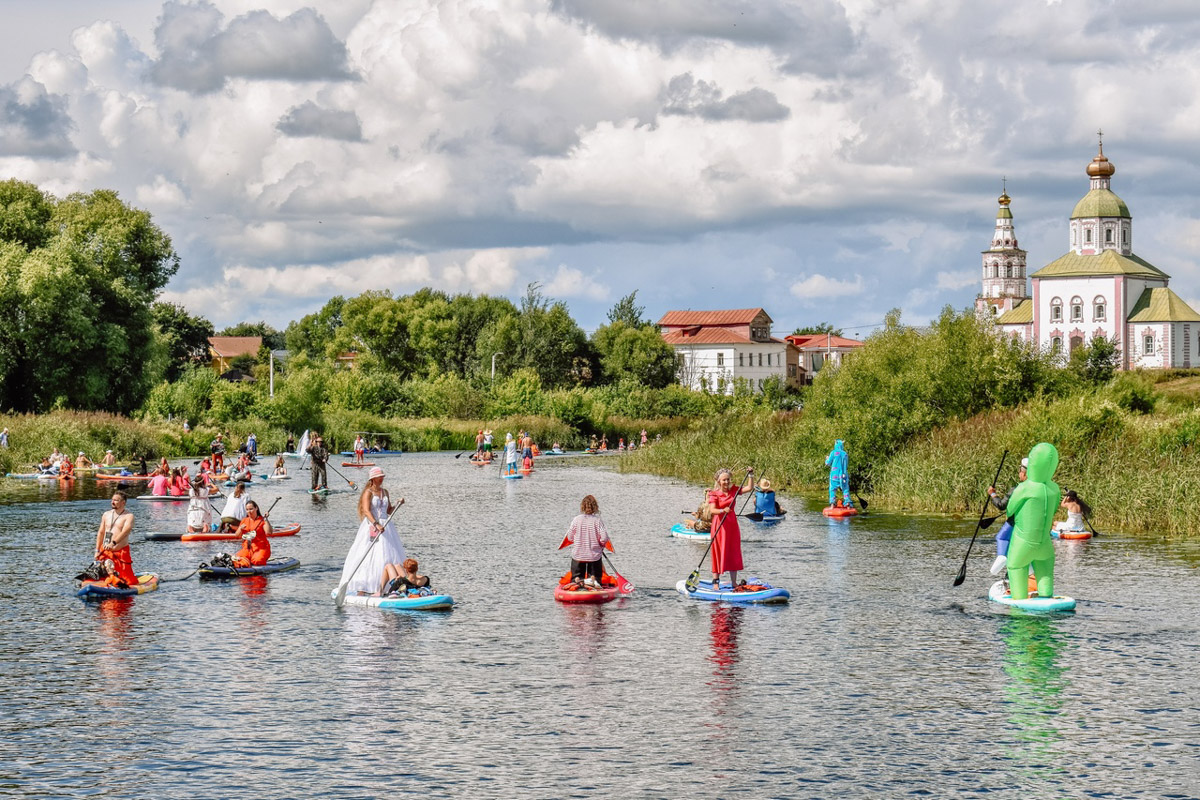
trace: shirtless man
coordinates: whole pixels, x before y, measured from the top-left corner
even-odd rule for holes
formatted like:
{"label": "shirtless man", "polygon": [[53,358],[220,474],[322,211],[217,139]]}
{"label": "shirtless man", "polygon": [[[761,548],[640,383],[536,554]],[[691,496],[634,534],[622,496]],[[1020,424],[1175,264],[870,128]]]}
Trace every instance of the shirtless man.
{"label": "shirtless man", "polygon": [[76,470],[90,468],[96,465],[85,455],[84,451],[80,451],[75,461],[74,465]]}
{"label": "shirtless man", "polygon": [[111,449],[106,450],[105,456],[102,460],[102,464],[106,466],[112,466],[116,464],[116,458]]}
{"label": "shirtless man", "polygon": [[138,580],[132,569],[129,542],[133,527],[133,514],[126,509],[126,496],[121,490],[113,493],[111,501],[111,510],[104,513],[98,531],[95,548],[95,560],[104,564],[108,568],[109,574],[108,581],[113,585],[137,586]]}
{"label": "shirtless man", "polygon": [[533,441],[532,437],[528,432],[524,432],[520,442],[522,450],[522,462],[525,468],[532,469],[533,465]]}

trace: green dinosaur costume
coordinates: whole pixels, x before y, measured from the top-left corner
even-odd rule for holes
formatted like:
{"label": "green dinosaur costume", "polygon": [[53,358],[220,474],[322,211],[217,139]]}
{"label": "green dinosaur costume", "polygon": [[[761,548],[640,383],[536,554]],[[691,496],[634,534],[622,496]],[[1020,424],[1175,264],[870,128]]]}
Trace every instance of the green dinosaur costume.
{"label": "green dinosaur costume", "polygon": [[1028,597],[1027,574],[1032,564],[1040,597],[1051,597],[1054,593],[1053,577],[1055,554],[1051,536],[1053,519],[1061,500],[1061,489],[1051,480],[1060,460],[1056,448],[1044,442],[1034,446],[1028,455],[1027,479],[1017,486],[1009,500],[1006,510],[1014,525],[1007,563],[1010,591],[1013,599],[1024,599]]}

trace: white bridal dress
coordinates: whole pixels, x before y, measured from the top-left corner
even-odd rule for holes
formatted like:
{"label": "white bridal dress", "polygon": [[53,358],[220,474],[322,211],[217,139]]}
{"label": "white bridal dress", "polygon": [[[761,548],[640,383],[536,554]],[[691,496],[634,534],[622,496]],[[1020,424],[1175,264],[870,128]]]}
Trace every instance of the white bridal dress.
{"label": "white bridal dress", "polygon": [[[393,523],[389,520],[380,536],[382,540],[372,545],[370,534],[374,529],[370,519],[381,519],[387,516],[388,498],[384,495],[371,498],[371,516],[363,518],[346,559],[339,585],[348,581],[347,595],[362,591],[373,593],[379,590],[385,563],[400,565],[405,560],[406,551]],[[356,568],[364,554],[368,553],[362,564]]]}

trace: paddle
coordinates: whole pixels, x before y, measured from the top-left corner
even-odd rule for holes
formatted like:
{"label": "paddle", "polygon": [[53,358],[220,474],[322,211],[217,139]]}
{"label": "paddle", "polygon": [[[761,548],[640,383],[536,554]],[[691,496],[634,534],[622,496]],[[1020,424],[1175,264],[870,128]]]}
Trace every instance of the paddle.
{"label": "paddle", "polygon": [[341,473],[336,468],[331,465],[333,463],[327,462],[326,466],[334,471],[338,475],[344,479],[349,485],[353,489],[357,489],[357,485]]}
{"label": "paddle", "polygon": [[1095,530],[1090,521],[1089,516],[1085,514],[1083,518],[1089,529],[1092,533],[1095,538],[1100,536],[1099,532]]}
{"label": "paddle", "polygon": [[[970,542],[962,564],[953,584],[956,587],[960,585],[965,581],[967,561],[974,543],[979,532],[983,526],[984,515],[991,498],[985,492],[985,498],[974,533]],[[1008,450],[1006,449],[1002,455],[1001,461],[994,478],[989,486],[995,486],[1007,456]]]}
{"label": "paddle", "polygon": [[[722,515],[720,521],[710,535],[710,540],[702,557],[699,563],[685,581],[685,588],[690,593],[694,593],[698,587],[700,569],[708,555],[716,538],[720,531],[724,523],[729,516],[729,511]],[[752,468],[747,471],[747,475],[753,472]],[[747,501],[751,495],[747,494]],[[743,508],[746,506],[744,501]]]}
{"label": "paddle", "polygon": [[633,593],[635,588],[632,583],[620,575],[606,554],[602,552],[602,556],[609,566],[612,571],[613,577],[617,580],[619,592],[623,595],[628,595]]}
{"label": "paddle", "polygon": [[[365,561],[371,550],[379,540],[383,538],[382,528],[385,528],[391,517],[396,512],[394,511],[377,524],[380,529],[347,579],[339,585],[335,598],[335,606],[340,608],[344,603],[349,583],[353,580],[354,576]],[[399,511],[399,505],[395,510]]]}

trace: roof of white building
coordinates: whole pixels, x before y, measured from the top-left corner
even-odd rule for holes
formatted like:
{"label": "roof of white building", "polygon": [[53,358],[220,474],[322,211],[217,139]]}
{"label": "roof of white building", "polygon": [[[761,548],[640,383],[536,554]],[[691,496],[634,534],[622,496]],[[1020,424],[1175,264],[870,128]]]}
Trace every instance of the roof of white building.
{"label": "roof of white building", "polygon": [[706,311],[678,310],[669,311],[659,320],[657,324],[664,327],[748,325],[760,315],[765,315],[770,322],[770,316],[761,308]]}
{"label": "roof of white building", "polygon": [[1032,278],[1080,277],[1122,275],[1166,279],[1171,277],[1136,255],[1125,256],[1111,249],[1092,255],[1082,255],[1071,252],[1064,255],[1032,274]]}
{"label": "roof of white building", "polygon": [[756,344],[788,344],[782,340],[772,337],[767,340],[756,340],[724,328],[709,328],[701,327],[694,333],[687,333],[683,331],[675,331],[663,334],[664,341],[671,345],[697,345]]}
{"label": "roof of white building", "polygon": [[1193,322],[1200,321],[1200,315],[1169,288],[1162,287],[1145,289],[1130,311],[1129,322],[1145,323],[1150,322]]}
{"label": "roof of white building", "polygon": [[1033,322],[1033,303],[1030,299],[1025,299],[1015,306],[998,317],[995,323],[1000,325],[1013,324],[1028,324]]}

